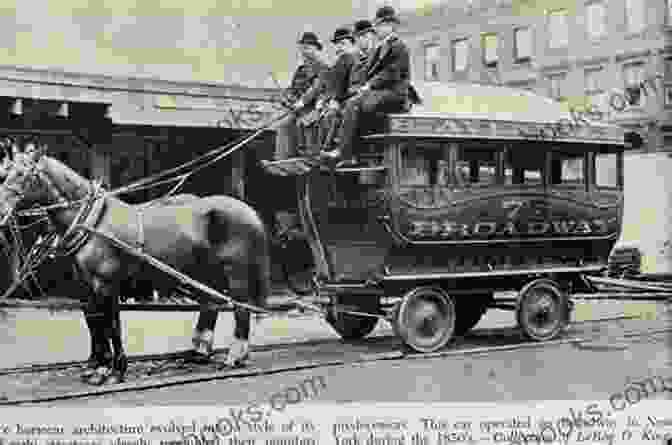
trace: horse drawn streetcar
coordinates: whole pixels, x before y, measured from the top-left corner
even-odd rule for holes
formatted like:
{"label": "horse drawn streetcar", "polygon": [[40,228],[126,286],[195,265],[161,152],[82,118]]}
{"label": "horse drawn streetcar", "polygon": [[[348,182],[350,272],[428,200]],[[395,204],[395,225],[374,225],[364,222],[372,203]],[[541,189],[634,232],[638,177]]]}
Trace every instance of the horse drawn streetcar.
{"label": "horse drawn streetcar", "polygon": [[[363,167],[333,171],[305,168],[306,160],[301,158],[272,162],[266,169],[275,175],[300,175],[300,214],[313,248],[318,276],[324,277],[318,289],[329,293],[336,306],[371,314],[385,314],[408,347],[421,352],[435,351],[476,325],[488,308],[514,310],[521,329],[531,340],[552,340],[569,321],[570,294],[592,290],[584,275],[599,273],[607,266],[610,251],[620,236],[623,204],[623,152],[626,147],[622,128],[595,122],[577,122],[555,102],[529,93],[498,87],[456,84],[426,85],[421,94],[429,103],[408,113],[381,116],[378,127],[370,129],[361,141]],[[378,319],[331,310],[326,319],[343,338],[364,337],[373,330]],[[517,298],[501,299],[494,296],[502,291],[516,291]]]}
{"label": "horse drawn streetcar", "polygon": [[[245,190],[277,199],[268,189],[276,181],[292,181],[303,237],[288,240],[270,259],[284,264],[289,288],[303,297],[291,303],[320,313],[344,339],[362,338],[371,333],[380,319],[388,320],[407,346],[419,352],[434,352],[476,325],[488,309],[513,310],[525,336],[541,342],[558,336],[570,320],[571,294],[596,291],[588,277],[606,270],[611,250],[621,234],[623,205],[623,152],[628,146],[624,131],[616,126],[586,120],[578,122],[556,102],[524,91],[492,86],[460,84],[428,84],[418,88],[426,103],[406,113],[384,115],[363,133],[360,142],[360,167],[335,170],[307,156],[264,163],[265,181],[246,181]],[[101,190],[53,158],[28,155],[3,167],[1,217],[10,224],[19,208],[35,204],[48,214],[58,235],[55,243],[75,260],[94,293],[85,312],[92,340],[92,358],[100,366],[110,332],[117,355],[113,366],[123,379],[125,368],[117,305],[109,305],[124,279],[157,270],[209,301],[235,305],[236,337],[248,341],[250,311],[273,313],[273,308],[262,308],[268,291],[268,260],[263,223],[248,206],[232,198],[183,196],[133,207],[114,197],[120,192]],[[199,170],[249,142],[259,131],[236,145],[199,158]],[[202,307],[198,327],[214,331],[217,309]],[[102,311],[106,325],[94,325],[94,315]],[[515,291],[515,297],[501,298],[504,291]],[[237,359],[247,356],[247,349],[240,350]]]}

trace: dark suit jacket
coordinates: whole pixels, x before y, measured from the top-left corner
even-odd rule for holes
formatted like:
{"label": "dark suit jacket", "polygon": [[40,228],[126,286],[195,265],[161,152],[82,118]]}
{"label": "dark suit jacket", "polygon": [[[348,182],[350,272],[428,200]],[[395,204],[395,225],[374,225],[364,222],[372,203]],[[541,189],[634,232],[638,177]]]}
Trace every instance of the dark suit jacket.
{"label": "dark suit jacket", "polygon": [[359,57],[357,58],[352,66],[351,71],[349,77],[349,85],[348,89],[350,94],[355,93],[358,88],[366,82],[367,78],[367,72],[369,60],[368,56],[364,53],[360,53]]}
{"label": "dark suit jacket", "polygon": [[367,68],[367,81],[373,90],[387,89],[395,91],[403,97],[407,97],[408,93],[408,87],[410,83],[410,59],[408,47],[395,35],[379,46],[370,59]]}
{"label": "dark suit jacket", "polygon": [[327,65],[317,62],[303,64],[298,67],[294,74],[290,85],[285,92],[285,95],[289,101],[294,102],[300,99],[307,105],[312,104],[324,87],[324,83],[320,81],[321,74],[329,67]]}
{"label": "dark suit jacket", "polygon": [[355,58],[353,54],[345,53],[340,55],[332,68],[328,71],[326,97],[329,99],[335,99],[339,101],[343,100],[347,94],[348,87],[350,82],[351,69],[355,62]]}

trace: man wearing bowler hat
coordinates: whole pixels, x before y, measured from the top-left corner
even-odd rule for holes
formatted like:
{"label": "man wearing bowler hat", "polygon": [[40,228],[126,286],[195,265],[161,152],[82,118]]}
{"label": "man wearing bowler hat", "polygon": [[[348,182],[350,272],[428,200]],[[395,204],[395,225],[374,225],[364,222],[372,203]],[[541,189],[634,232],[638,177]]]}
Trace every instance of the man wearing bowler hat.
{"label": "man wearing bowler hat", "polygon": [[358,20],[354,26],[354,33],[359,54],[355,61],[350,76],[350,83],[348,89],[348,94],[352,95],[356,94],[360,86],[366,82],[367,78],[366,74],[369,58],[372,54],[378,42],[376,33],[374,28],[370,21],[366,20]]}
{"label": "man wearing bowler hat", "polygon": [[343,123],[339,132],[340,148],[323,153],[326,159],[341,160],[336,167],[354,166],[358,164],[355,151],[355,145],[363,119],[369,119],[377,112],[384,112],[391,113],[404,111],[408,100],[408,93],[410,82],[410,58],[408,48],[397,36],[396,31],[397,26],[400,22],[393,8],[385,6],[377,10],[374,26],[380,42],[368,61],[366,68],[366,81],[357,90],[356,95],[346,101],[343,113]]}
{"label": "man wearing bowler hat", "polygon": [[320,123],[319,142],[325,146],[330,146],[330,139],[332,139],[337,126],[340,122],[340,111],[341,103],[345,100],[350,82],[350,74],[355,61],[356,50],[354,37],[349,29],[343,27],[335,30],[332,40],[336,50],[337,59],[327,76],[327,83],[326,94],[324,99],[327,109]]}
{"label": "man wearing bowler hat", "polygon": [[337,141],[335,136],[342,122],[342,107],[347,99],[355,94],[360,86],[366,82],[366,70],[369,56],[375,46],[377,41],[375,31],[370,21],[366,20],[359,20],[354,25],[354,29],[353,36],[355,43],[353,50],[353,62],[350,67],[350,71],[347,76],[347,85],[338,100],[340,105],[339,110],[334,121],[330,123],[330,127],[328,133],[320,139],[323,143],[323,150],[328,151],[334,149]]}
{"label": "man wearing bowler hat", "polygon": [[301,63],[294,73],[290,86],[284,92],[283,102],[294,111],[273,126],[276,131],[276,146],[275,159],[283,159],[293,156],[296,152],[297,136],[296,119],[311,109],[323,87],[320,76],[329,67],[322,52],[323,47],[315,33],[306,31],[298,42]]}

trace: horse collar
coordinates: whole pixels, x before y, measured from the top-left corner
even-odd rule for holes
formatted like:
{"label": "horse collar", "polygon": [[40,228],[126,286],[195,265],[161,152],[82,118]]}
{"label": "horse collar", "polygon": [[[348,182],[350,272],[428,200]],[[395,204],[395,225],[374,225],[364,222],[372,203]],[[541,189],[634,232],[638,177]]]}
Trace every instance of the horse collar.
{"label": "horse collar", "polygon": [[83,228],[95,228],[99,221],[104,211],[106,202],[105,196],[100,193],[100,189],[96,186],[92,191],[90,196],[81,207],[77,215],[61,239],[58,249],[63,251],[62,256],[66,256],[73,255],[83,247],[89,239],[91,232]]}

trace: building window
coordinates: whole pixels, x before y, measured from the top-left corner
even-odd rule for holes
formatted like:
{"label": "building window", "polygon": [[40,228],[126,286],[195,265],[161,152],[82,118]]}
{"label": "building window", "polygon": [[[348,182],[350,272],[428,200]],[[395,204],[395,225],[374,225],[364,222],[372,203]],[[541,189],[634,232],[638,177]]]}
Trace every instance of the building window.
{"label": "building window", "polygon": [[561,10],[550,11],[549,14],[548,21],[550,38],[549,43],[550,48],[560,48],[567,47],[568,43],[568,25],[567,16],[568,14],[566,9],[559,9]]}
{"label": "building window", "polygon": [[639,106],[643,104],[642,101],[641,87],[645,76],[643,63],[636,63],[632,64],[624,65],[623,70],[623,76],[625,96],[631,106]]}
{"label": "building window", "polygon": [[483,60],[484,64],[488,67],[496,67],[498,62],[498,41],[497,34],[492,33],[482,34],[482,40]]}
{"label": "building window", "polygon": [[523,62],[530,61],[532,57],[532,37],[531,30],[528,26],[523,28],[518,28],[514,30],[514,57],[516,62]]}
{"label": "building window", "polygon": [[603,97],[603,90],[604,70],[601,68],[585,69],[584,78],[584,93],[589,102],[587,103],[600,110],[604,110]]}
{"label": "building window", "polygon": [[466,71],[468,66],[469,45],[467,39],[462,39],[460,40],[453,41],[452,46],[453,72],[459,72]]}
{"label": "building window", "polygon": [[665,83],[664,87],[665,101],[665,107],[672,107],[672,59],[665,59],[665,72],[664,77]]}
{"label": "building window", "polygon": [[645,27],[646,23],[645,15],[646,11],[646,4],[641,0],[625,0],[625,13],[628,32],[634,33],[641,31]]}
{"label": "building window", "polygon": [[667,15],[666,13],[667,19],[667,24],[672,26],[672,0],[667,0],[666,4],[667,8]]}
{"label": "building window", "polygon": [[523,90],[534,92],[535,90],[535,83],[532,81],[517,81],[513,82],[510,82],[506,85],[512,88]]}
{"label": "building window", "polygon": [[425,81],[439,81],[440,52],[440,46],[437,44],[429,44],[424,47],[425,65]]}
{"label": "building window", "polygon": [[592,39],[598,39],[602,37],[606,34],[606,9],[603,1],[594,1],[586,5],[586,23],[588,36]]}
{"label": "building window", "polygon": [[632,64],[624,65],[623,70],[623,76],[625,96],[631,106],[643,106],[643,101],[642,87],[644,84],[645,76],[644,63],[634,63]]}
{"label": "building window", "polygon": [[549,97],[553,98],[557,100],[561,100],[564,98],[563,91],[563,85],[566,78],[566,74],[555,74],[548,76],[549,86]]}

